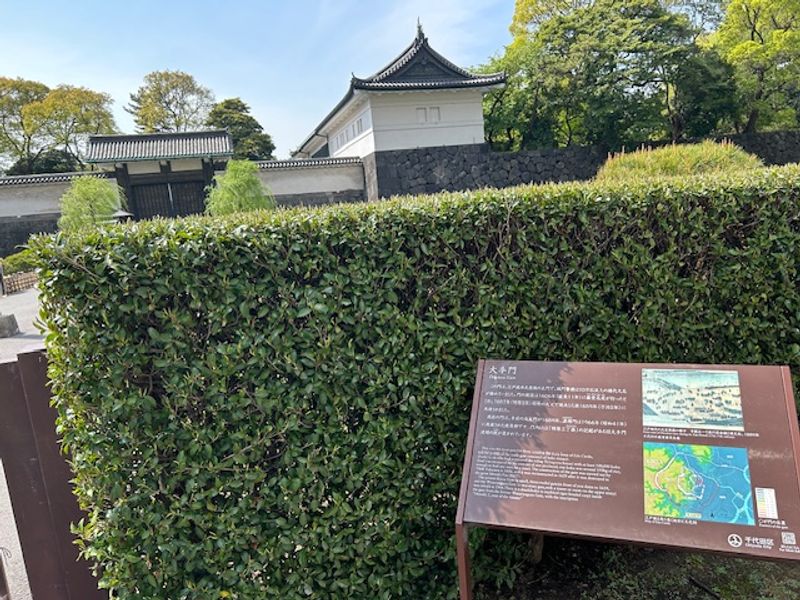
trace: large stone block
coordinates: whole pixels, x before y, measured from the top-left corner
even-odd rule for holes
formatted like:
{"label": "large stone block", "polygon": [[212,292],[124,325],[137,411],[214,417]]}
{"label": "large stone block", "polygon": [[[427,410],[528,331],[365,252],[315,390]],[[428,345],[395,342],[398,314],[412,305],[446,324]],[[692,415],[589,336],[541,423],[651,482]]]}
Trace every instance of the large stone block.
{"label": "large stone block", "polygon": [[12,314],[0,314],[0,338],[5,338],[13,336],[19,333],[19,328],[15,316]]}

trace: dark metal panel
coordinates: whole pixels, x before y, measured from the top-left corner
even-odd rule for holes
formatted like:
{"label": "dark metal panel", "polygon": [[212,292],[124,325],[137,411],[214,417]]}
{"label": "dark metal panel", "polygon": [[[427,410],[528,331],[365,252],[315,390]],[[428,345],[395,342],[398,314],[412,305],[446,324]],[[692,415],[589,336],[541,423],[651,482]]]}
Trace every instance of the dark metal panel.
{"label": "dark metal panel", "polygon": [[91,572],[89,563],[80,558],[70,526],[84,516],[79,508],[70,483],[73,476],[69,465],[61,453],[55,426],[57,412],[50,404],[51,394],[48,384],[46,355],[43,350],[18,355],[19,370],[27,400],[28,412],[33,432],[53,529],[51,544],[58,552],[69,600],[102,600],[108,597],[107,593],[97,589],[97,582]]}
{"label": "dark metal panel", "polygon": [[0,456],[3,462],[23,555],[34,600],[63,600],[69,597],[56,546],[53,542],[53,527],[36,449],[36,444],[26,405],[24,389],[17,362],[0,363],[0,414],[4,415],[0,421]]}

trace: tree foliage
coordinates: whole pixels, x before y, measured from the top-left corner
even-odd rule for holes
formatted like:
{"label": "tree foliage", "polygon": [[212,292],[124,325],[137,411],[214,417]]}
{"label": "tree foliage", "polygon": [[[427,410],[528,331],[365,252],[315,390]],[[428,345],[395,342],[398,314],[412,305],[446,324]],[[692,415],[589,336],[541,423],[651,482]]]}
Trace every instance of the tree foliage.
{"label": "tree foliage", "polygon": [[209,114],[206,126],[217,129],[227,129],[233,141],[235,159],[260,160],[267,160],[272,159],[275,146],[269,134],[263,132],[263,128],[249,112],[251,108],[239,98],[230,98],[222,101],[214,105]]}
{"label": "tree foliage", "polygon": [[539,26],[557,16],[564,16],[575,10],[586,7],[591,5],[591,0],[516,0],[510,31],[516,40],[534,33]]}
{"label": "tree foliage", "polygon": [[65,173],[79,171],[82,167],[81,163],[71,154],[63,150],[54,149],[44,151],[36,156],[31,163],[26,159],[19,159],[12,164],[6,171],[5,175],[22,175],[36,173]]}
{"label": "tree foliage", "polygon": [[731,0],[720,28],[710,39],[710,46],[717,50],[734,69],[742,110],[739,130],[751,132],[763,127],[790,127],[798,125],[798,82],[800,78],[800,0]]}
{"label": "tree foliage", "polygon": [[62,85],[52,89],[41,83],[29,80],[0,77],[0,153],[13,163],[13,172],[20,174],[45,172],[59,155],[63,157],[63,162],[81,168],[86,142],[90,134],[115,132],[116,128],[111,111],[111,97],[107,94],[94,91],[81,87]]}
{"label": "tree foliage", "polygon": [[41,101],[33,103],[27,108],[27,116],[38,130],[42,131],[55,146],[78,160],[85,154],[88,135],[113,132],[116,128],[111,111],[112,100],[109,94],[97,92],[81,87],[62,85],[50,91]]}
{"label": "tree foliage", "polygon": [[[673,133],[666,113],[674,95],[681,68],[693,54],[694,31],[686,17],[666,10],[657,0],[634,0],[623,3],[612,0],[597,0],[583,3],[577,8],[563,9],[539,22],[531,34],[516,39],[505,56],[511,76],[509,92],[498,92],[488,98],[490,136],[505,127],[510,147],[529,147],[551,139],[559,146],[579,143],[598,144],[612,148]],[[492,106],[498,96],[508,96],[513,108],[504,108],[505,115],[513,121],[496,123]]]}
{"label": "tree foliage", "polygon": [[[484,70],[505,70],[509,75],[507,88],[489,93],[484,101],[487,141],[500,150],[582,144],[595,144],[614,149],[649,140],[670,139],[674,141],[756,127],[742,124],[740,115],[749,102],[741,64],[737,65],[735,52],[726,51],[724,43],[732,14],[747,14],[723,0],[517,0],[511,26],[513,40],[501,55],[490,60]],[[800,91],[800,78],[795,75],[787,48],[793,38],[787,34],[780,34],[784,51],[770,54],[771,66],[762,71],[781,72],[781,94],[772,97],[773,114],[781,104],[783,124],[793,125],[790,116],[795,114],[792,84]],[[796,26],[796,20],[777,18],[778,5],[799,4],[800,0],[762,1],[771,6],[769,15],[758,13],[787,29]],[[719,33],[711,34],[725,16]]]}
{"label": "tree foliage", "polygon": [[49,88],[41,83],[20,78],[14,79],[0,76],[0,152],[9,156],[14,160],[32,161],[37,153],[42,151],[40,147],[42,145],[40,132],[35,127],[36,123],[27,118],[24,110],[31,104],[42,101],[48,94]]}
{"label": "tree foliage", "polygon": [[114,221],[114,213],[125,205],[122,190],[111,180],[87,175],[73,179],[70,186],[61,198],[61,216],[58,223],[59,227],[62,231],[74,231],[90,225],[106,224]]}
{"label": "tree foliage", "polygon": [[215,185],[209,188],[206,206],[206,212],[213,216],[218,216],[235,213],[274,208],[275,204],[273,196],[264,188],[258,176],[258,167],[255,163],[244,160],[232,160],[227,163],[226,171],[222,174],[214,176]]}
{"label": "tree foliage", "polygon": [[207,88],[199,84],[192,75],[181,71],[164,70],[151,72],[145,76],[143,85],[134,93],[130,95],[130,102],[125,110],[134,116],[134,120],[138,131],[143,133],[162,132],[177,132],[197,130],[204,126],[214,100],[213,93]]}
{"label": "tree foliage", "polygon": [[685,138],[700,138],[712,134],[722,125],[726,127],[735,123],[739,107],[732,67],[715,52],[697,48],[685,61],[678,65],[673,83],[669,89],[669,100],[666,104],[666,111],[672,140],[677,141]]}

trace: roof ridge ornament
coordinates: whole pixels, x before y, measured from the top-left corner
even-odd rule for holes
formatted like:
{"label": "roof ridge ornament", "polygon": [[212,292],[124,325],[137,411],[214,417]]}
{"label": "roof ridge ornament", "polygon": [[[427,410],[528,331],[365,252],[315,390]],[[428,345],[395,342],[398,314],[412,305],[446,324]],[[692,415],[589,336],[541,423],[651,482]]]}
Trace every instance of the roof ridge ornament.
{"label": "roof ridge ornament", "polygon": [[418,16],[417,21],[417,40],[422,41],[426,39],[425,33],[424,35],[423,29],[420,18]]}

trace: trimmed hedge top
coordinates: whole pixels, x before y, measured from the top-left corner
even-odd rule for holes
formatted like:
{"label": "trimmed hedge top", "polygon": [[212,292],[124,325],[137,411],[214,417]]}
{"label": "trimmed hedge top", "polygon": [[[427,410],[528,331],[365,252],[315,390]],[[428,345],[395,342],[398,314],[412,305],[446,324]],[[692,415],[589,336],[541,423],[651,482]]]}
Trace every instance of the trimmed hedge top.
{"label": "trimmed hedge top", "polygon": [[[71,453],[80,503],[90,513],[80,529],[86,555],[102,567],[102,581],[119,599],[260,598],[455,598],[457,589],[452,534],[476,363],[479,358],[787,364],[800,373],[800,167],[749,172],[746,178],[671,180],[638,185],[567,184],[397,199],[375,204],[257,213],[217,221],[205,217],[114,226],[68,238],[60,234],[32,242],[42,266],[40,283],[55,402],[65,445]],[[492,535],[478,553],[477,578],[509,582],[517,571],[518,544],[492,553]]]}
{"label": "trimmed hedge top", "polygon": [[726,172],[735,173],[764,167],[761,159],[728,141],[719,142],[704,141],[696,144],[675,144],[654,148],[642,148],[633,152],[623,152],[611,155],[595,176],[596,181],[627,181],[636,180],[643,181],[655,177],[678,176],[691,176]]}
{"label": "trimmed hedge top", "polygon": [[27,248],[10,255],[4,258],[0,259],[0,264],[2,264],[4,275],[10,275],[16,273],[23,272],[34,271],[36,266],[36,258],[33,252]]}

